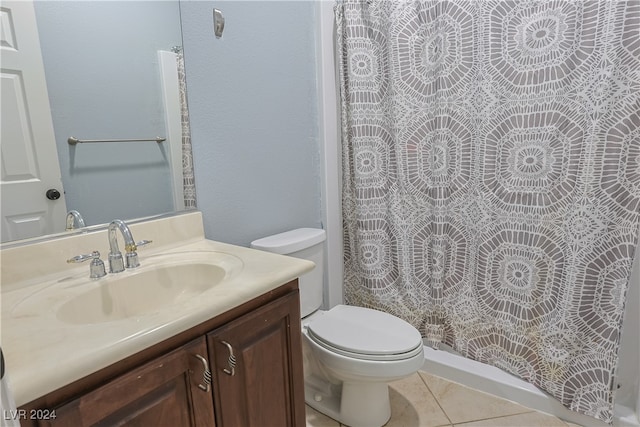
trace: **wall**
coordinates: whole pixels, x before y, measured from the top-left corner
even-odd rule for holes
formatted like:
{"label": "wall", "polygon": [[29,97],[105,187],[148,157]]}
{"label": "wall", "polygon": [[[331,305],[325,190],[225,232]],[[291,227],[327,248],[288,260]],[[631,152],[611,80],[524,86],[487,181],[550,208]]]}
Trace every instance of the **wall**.
{"label": "wall", "polygon": [[71,146],[66,142],[69,136],[86,139],[151,138],[165,135],[165,129],[157,50],[168,50],[181,43],[178,1],[35,1],[35,7],[63,183],[66,192],[67,208],[79,210],[88,224],[105,223],[117,217],[136,218],[173,210],[167,143],[159,144],[152,142],[88,144]]}
{"label": "wall", "polygon": [[[246,246],[254,239],[293,228],[321,226],[320,166],[316,47],[316,5],[311,1],[186,1],[181,2],[182,26],[198,207],[203,213],[206,237],[213,239]],[[212,11],[214,7],[223,11],[226,21],[223,38],[215,39],[212,28]]]}

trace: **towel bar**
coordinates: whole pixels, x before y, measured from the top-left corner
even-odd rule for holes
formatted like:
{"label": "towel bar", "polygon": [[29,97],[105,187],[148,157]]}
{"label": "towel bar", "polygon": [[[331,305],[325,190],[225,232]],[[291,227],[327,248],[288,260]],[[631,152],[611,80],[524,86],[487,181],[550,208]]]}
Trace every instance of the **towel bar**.
{"label": "towel bar", "polygon": [[160,143],[166,140],[167,138],[157,137],[150,139],[108,139],[98,140],[100,139],[92,140],[82,140],[72,136],[68,138],[68,144],[73,145],[80,143],[90,143],[113,142],[133,142],[150,141],[154,141]]}

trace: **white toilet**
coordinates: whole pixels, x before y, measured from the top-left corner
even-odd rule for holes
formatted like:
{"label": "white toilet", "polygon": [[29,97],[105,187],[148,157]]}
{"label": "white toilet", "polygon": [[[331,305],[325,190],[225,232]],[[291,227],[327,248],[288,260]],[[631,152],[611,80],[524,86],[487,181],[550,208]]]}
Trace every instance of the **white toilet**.
{"label": "white toilet", "polygon": [[302,228],[256,240],[250,244],[253,248],[310,260],[316,263],[316,268],[299,279],[303,340],[305,387],[305,399],[308,405],[344,424],[354,427],[374,427],[384,425],[391,417],[387,382],[413,375],[424,363],[423,345],[420,333],[410,324],[392,315],[380,311],[352,306],[338,305],[327,311],[319,310],[323,301],[323,272],[325,231],[320,229]]}

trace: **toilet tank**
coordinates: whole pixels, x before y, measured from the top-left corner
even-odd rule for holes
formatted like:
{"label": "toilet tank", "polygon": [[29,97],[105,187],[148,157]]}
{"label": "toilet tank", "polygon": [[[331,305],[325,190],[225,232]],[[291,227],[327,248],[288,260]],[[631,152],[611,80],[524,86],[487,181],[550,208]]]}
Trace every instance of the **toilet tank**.
{"label": "toilet tank", "polygon": [[270,252],[309,260],[315,263],[316,267],[311,271],[303,275],[299,279],[301,315],[305,317],[321,307],[323,300],[324,243],[326,235],[324,230],[312,228],[301,228],[266,237],[253,241],[250,247]]}

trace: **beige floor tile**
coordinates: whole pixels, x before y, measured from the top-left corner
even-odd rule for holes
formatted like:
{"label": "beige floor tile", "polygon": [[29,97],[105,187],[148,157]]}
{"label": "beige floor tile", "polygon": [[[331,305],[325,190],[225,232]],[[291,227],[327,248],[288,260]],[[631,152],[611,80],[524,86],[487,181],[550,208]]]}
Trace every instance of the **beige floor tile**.
{"label": "beige floor tile", "polygon": [[432,427],[452,424],[451,423],[421,378],[417,373],[407,378],[390,383],[390,388],[389,392],[391,405],[391,418],[385,427]]}
{"label": "beige floor tile", "polygon": [[539,427],[566,427],[565,422],[553,416],[537,412],[531,412],[527,413],[488,419],[459,424],[455,424],[456,427]]}
{"label": "beige floor tile", "polygon": [[577,424],[566,421],[565,422],[568,427],[584,427],[584,426]]}
{"label": "beige floor tile", "polygon": [[430,390],[446,414],[453,424],[485,419],[532,412],[532,410],[512,402],[472,389],[466,387],[423,372],[419,372],[420,376],[424,379]]}
{"label": "beige floor tile", "polygon": [[307,405],[306,408],[306,427],[340,427],[340,423],[325,415],[319,412]]}

